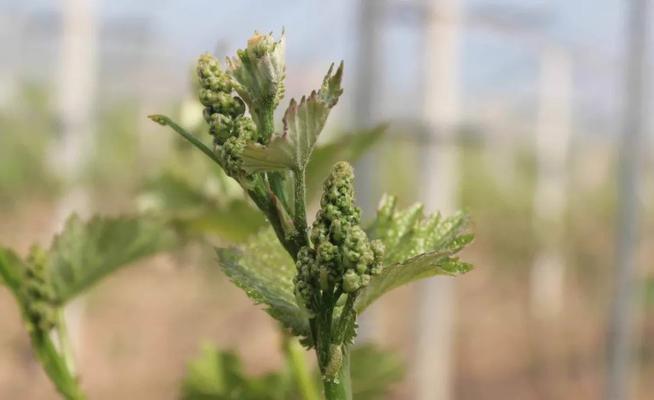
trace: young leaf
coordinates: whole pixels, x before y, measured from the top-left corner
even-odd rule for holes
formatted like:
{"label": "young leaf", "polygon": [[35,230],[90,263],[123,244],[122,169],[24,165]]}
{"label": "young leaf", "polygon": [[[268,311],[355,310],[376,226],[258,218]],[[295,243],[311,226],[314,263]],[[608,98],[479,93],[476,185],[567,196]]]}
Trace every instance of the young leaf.
{"label": "young leaf", "polygon": [[451,247],[460,242],[462,237],[468,239],[467,243],[473,239],[470,234],[465,233],[469,223],[469,218],[464,212],[458,212],[448,218],[442,219],[439,213],[425,217],[423,204],[417,203],[403,210],[396,210],[397,197],[384,195],[378,208],[377,216],[367,231],[370,238],[381,240],[385,247],[385,256],[384,260],[386,265],[398,263],[423,253],[448,250],[454,253],[461,248],[455,249]]}
{"label": "young leaf", "polygon": [[198,214],[181,216],[174,222],[180,223],[185,231],[190,234],[213,235],[224,240],[237,243],[241,243],[249,238],[266,225],[265,218],[248,203],[246,201],[236,199],[223,206],[198,210]]}
{"label": "young leaf", "polygon": [[268,146],[261,145],[257,143],[253,143],[247,146],[240,155],[243,162],[243,168],[249,173],[279,171],[285,171],[291,169],[296,165],[293,151],[287,140],[281,137],[274,137]]}
{"label": "young leaf", "polygon": [[113,271],[139,259],[173,247],[176,242],[174,234],[164,225],[158,222],[144,217],[138,218],[108,218],[96,217],[84,224],[78,217],[72,216],[67,222],[63,231],[55,239],[49,252],[47,269],[59,303],[63,304],[94,284]]}
{"label": "young leaf", "polygon": [[297,305],[295,298],[293,279],[296,267],[288,254],[281,246],[271,230],[266,230],[257,236],[241,249],[217,249],[220,263],[226,275],[252,299],[257,303],[267,304],[266,312],[279,321],[296,336],[309,337],[308,321],[309,315]]}
{"label": "young leaf", "polygon": [[255,144],[250,144],[244,152],[243,163],[243,168],[252,171],[265,171],[278,170],[291,168],[300,171],[305,169],[314,146],[325,124],[331,108],[336,104],[343,91],[341,85],[343,70],[343,62],[333,75],[333,64],[324,79],[321,89],[313,92],[307,97],[302,97],[299,103],[292,99],[283,119],[284,125],[284,135],[274,137],[268,147]]}
{"label": "young leaf", "polygon": [[232,242],[241,242],[255,234],[266,224],[265,219],[245,198],[240,197],[223,199],[210,194],[188,181],[170,174],[166,174],[147,184],[143,196],[144,202],[148,204],[148,210],[171,221],[176,230],[186,235],[197,236],[213,235]]}
{"label": "young leaf", "polygon": [[174,212],[205,207],[210,200],[202,190],[200,186],[192,184],[190,180],[181,177],[171,173],[165,173],[147,182],[143,188],[140,201],[145,203],[145,209],[148,211],[152,210],[156,212],[161,211]]}
{"label": "young leaf", "polygon": [[378,298],[391,290],[414,281],[438,275],[443,275],[456,276],[467,272],[472,269],[472,265],[464,262],[459,261],[457,257],[452,257],[450,252],[432,252],[419,255],[401,263],[385,266],[380,275],[374,277],[368,286],[361,290],[360,294],[357,298],[355,306],[357,313],[361,313],[372,303]]}
{"label": "young leaf", "polygon": [[362,312],[369,305],[386,292],[408,283],[436,275],[457,275],[465,273],[472,269],[472,265],[459,261],[455,254],[472,241],[473,235],[465,232],[468,224],[468,216],[460,212],[444,220],[437,214],[425,218],[422,205],[417,204],[405,210],[396,211],[396,198],[384,195],[379,207],[377,217],[368,232],[371,239],[379,239],[384,243],[386,250],[384,261],[385,265],[380,275],[373,277],[367,287],[361,290],[355,306],[358,313]]}

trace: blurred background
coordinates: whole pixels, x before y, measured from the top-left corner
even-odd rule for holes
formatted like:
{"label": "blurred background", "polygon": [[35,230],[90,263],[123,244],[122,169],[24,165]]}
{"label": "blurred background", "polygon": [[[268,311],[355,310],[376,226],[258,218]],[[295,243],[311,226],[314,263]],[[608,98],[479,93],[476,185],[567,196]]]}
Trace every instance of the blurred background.
{"label": "blurred background", "polygon": [[[247,371],[256,375],[280,367],[279,336],[272,320],[226,280],[215,263],[210,244],[237,242],[262,222],[224,204],[241,197],[233,185],[171,133],[147,120],[147,114],[166,113],[206,138],[200,124],[201,108],[193,99],[192,68],[198,54],[208,51],[222,58],[243,47],[254,30],[287,34],[287,96],[282,105],[318,87],[330,62],[345,60],[345,93],[326,127],[322,141],[389,123],[384,138],[357,160],[358,200],[370,219],[382,192],[397,193],[403,206],[423,200],[430,211],[465,209],[472,215],[476,240],[463,256],[478,268],[458,279],[438,278],[393,292],[362,319],[360,340],[375,342],[397,353],[406,364],[406,377],[392,389],[391,399],[649,399],[654,391],[654,200],[651,115],[652,16],[649,0],[528,0],[493,0],[173,1],[81,0],[35,1],[2,0],[0,10],[0,243],[25,254],[32,243],[47,245],[66,215],[134,213],[148,208],[182,213],[212,204],[214,221],[194,221],[209,233],[176,253],[157,256],[111,276],[72,307],[70,319],[83,385],[91,399],[177,399],[186,366],[204,342],[237,351]],[[55,399],[57,395],[34,359],[16,306],[6,290],[0,290],[0,399]]]}

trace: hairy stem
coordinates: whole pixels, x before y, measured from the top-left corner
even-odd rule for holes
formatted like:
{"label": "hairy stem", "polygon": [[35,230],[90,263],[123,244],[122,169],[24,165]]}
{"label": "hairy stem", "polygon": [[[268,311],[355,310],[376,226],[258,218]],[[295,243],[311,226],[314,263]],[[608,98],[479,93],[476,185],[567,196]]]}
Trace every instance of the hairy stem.
{"label": "hairy stem", "polygon": [[262,140],[263,144],[268,144],[274,130],[274,107],[262,107],[263,112],[261,116],[261,125],[259,128],[259,133]]}
{"label": "hairy stem", "polygon": [[294,381],[303,400],[320,400],[319,392],[315,386],[305,358],[304,350],[296,338],[286,335],[285,334],[283,346],[288,365]]}

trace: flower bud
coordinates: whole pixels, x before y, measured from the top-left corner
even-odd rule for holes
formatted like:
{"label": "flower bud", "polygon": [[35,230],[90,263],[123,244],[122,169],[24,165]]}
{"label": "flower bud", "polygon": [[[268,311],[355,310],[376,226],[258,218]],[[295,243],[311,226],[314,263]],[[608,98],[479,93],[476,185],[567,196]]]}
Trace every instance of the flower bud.
{"label": "flower bud", "polygon": [[228,63],[231,74],[236,82],[234,89],[245,102],[259,130],[266,129],[267,120],[272,114],[285,94],[284,78],[286,73],[285,60],[285,39],[283,34],[279,41],[275,41],[271,34],[262,35],[256,32],[248,41],[247,48],[237,51],[237,57],[228,59]]}

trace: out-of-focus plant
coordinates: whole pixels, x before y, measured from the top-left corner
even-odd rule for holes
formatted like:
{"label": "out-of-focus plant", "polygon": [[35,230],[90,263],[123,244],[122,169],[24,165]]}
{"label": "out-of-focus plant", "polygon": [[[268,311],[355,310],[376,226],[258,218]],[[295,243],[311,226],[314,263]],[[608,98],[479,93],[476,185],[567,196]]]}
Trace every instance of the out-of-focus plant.
{"label": "out-of-focus plant", "polygon": [[44,88],[35,84],[26,83],[20,86],[17,96],[17,101],[13,101],[5,108],[0,108],[0,206],[10,206],[20,203],[20,200],[35,195],[51,195],[57,190],[56,176],[49,170],[47,163],[47,151],[54,137],[51,133],[55,124],[54,118],[48,107],[48,97]]}
{"label": "out-of-focus plant", "polygon": [[[260,376],[251,376],[242,371],[240,358],[232,351],[221,351],[210,345],[203,346],[200,354],[189,364],[188,373],[182,385],[182,400],[229,400],[233,399],[260,400],[295,400],[311,398],[318,399],[314,391],[313,397],[306,396],[307,390],[298,391],[297,387],[306,386],[315,387],[320,381],[320,371],[309,374],[303,371],[303,383],[297,381],[298,373],[292,371],[298,367],[292,358],[303,357],[301,346],[285,337],[283,347],[295,347],[289,350],[294,355],[288,358],[287,363],[281,371],[270,372]],[[402,362],[394,355],[371,344],[354,346],[351,352],[352,378],[352,397],[358,400],[373,400],[384,398],[391,386],[404,376],[404,368]]]}
{"label": "out-of-focus plant", "polygon": [[50,248],[46,250],[34,245],[26,258],[21,258],[11,249],[0,247],[0,282],[10,290],[18,304],[34,350],[46,373],[64,398],[77,400],[86,398],[80,388],[74,365],[72,350],[69,343],[66,326],[63,316],[63,309],[70,301],[109,274],[139,259],[171,247],[177,243],[174,233],[162,223],[144,217],[132,218],[94,218],[86,223],[73,215],[67,222],[63,231],[55,237]]}
{"label": "out-of-focus plant", "polygon": [[[316,143],[330,113],[342,94],[343,65],[330,67],[320,88],[298,101],[292,99],[284,114],[282,133],[275,132],[274,113],[284,95],[285,64],[284,57],[285,37],[277,41],[270,35],[255,34],[248,42],[247,47],[228,60],[226,70],[211,55],[205,54],[198,60],[199,98],[204,107],[204,117],[214,142],[211,148],[167,117],[160,115],[150,116],[155,122],[172,128],[235,179],[271,226],[240,247],[217,250],[224,272],[255,301],[267,305],[266,311],[281,324],[288,333],[299,338],[304,346],[315,351],[326,399],[352,399],[351,346],[356,336],[356,318],[374,301],[390,290],[413,281],[440,274],[456,275],[469,271],[472,267],[455,256],[473,237],[466,232],[467,218],[462,212],[445,219],[439,215],[425,216],[421,204],[399,211],[394,197],[384,196],[372,226],[367,229],[361,226],[359,209],[354,202],[354,175],[349,163],[340,161],[333,164],[324,184],[318,213],[310,227],[306,211],[307,171]],[[313,396],[307,388],[298,387],[306,399]]]}

